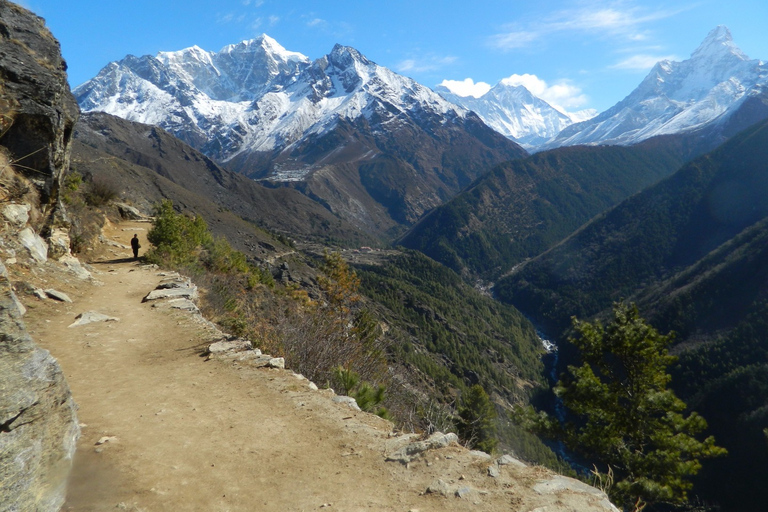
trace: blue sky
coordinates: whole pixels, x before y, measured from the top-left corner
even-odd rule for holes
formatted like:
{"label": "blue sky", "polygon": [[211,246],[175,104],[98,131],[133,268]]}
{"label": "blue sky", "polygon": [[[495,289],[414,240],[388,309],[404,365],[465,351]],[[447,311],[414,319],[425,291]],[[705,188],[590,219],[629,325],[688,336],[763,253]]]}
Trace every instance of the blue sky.
{"label": "blue sky", "polygon": [[103,66],[128,54],[140,55],[177,50],[194,45],[216,52],[224,46],[267,33],[287,49],[317,58],[329,52],[336,42],[354,47],[372,60],[432,87],[448,79],[454,86],[478,93],[505,78],[524,84],[548,101],[570,111],[591,108],[603,111],[630,94],[658,59],[685,60],[716,25],[727,25],[736,43],[749,57],[768,60],[768,1],[764,0],[622,0],[614,1],[568,0],[507,1],[361,0],[152,0],[107,1],[101,0],[24,0],[19,3],[43,17],[61,44],[73,87],[95,76]]}

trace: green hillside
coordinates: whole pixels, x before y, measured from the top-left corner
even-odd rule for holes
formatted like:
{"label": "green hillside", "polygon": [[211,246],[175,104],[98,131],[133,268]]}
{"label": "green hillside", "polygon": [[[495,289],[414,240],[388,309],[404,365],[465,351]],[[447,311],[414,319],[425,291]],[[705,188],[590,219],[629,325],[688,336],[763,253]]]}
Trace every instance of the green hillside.
{"label": "green hillside", "polygon": [[396,348],[398,360],[412,365],[433,378],[442,395],[478,382],[507,401],[524,400],[531,386],[544,383],[541,357],[543,350],[533,327],[517,310],[483,295],[466,284],[456,273],[416,252],[410,251],[390,258],[382,265],[368,265],[358,269],[362,282],[362,292],[384,307],[383,315],[405,338]]}
{"label": "green hillside", "polygon": [[592,217],[671,173],[682,165],[685,151],[683,139],[664,136],[633,147],[603,146],[587,146],[563,148],[537,154],[526,159],[509,162],[497,167],[455,198],[427,215],[400,240],[403,245],[420,251],[458,272],[466,271],[493,279],[524,259],[535,256],[557,243]]}
{"label": "green hillside", "polygon": [[691,265],[768,214],[768,203],[765,199],[768,188],[768,123],[762,123],[735,137],[715,151],[688,164],[668,179],[628,199],[615,208],[599,216],[551,250],[534,259],[497,283],[495,292],[501,300],[514,304],[553,331],[561,330],[569,325],[571,316],[589,317],[607,308],[613,301],[629,297]]}
{"label": "green hillside", "polygon": [[706,502],[718,504],[723,511],[763,511],[768,495],[760,470],[768,461],[768,443],[762,430],[768,428],[768,215],[768,123],[764,122],[737,135],[715,151],[688,164],[671,177],[602,214],[553,249],[537,257],[497,283],[496,296],[520,308],[556,335],[568,327],[571,315],[581,318],[604,315],[613,301],[625,299],[637,302],[644,316],[662,332],[673,330],[678,334],[675,352],[680,358],[673,371],[673,386],[688,405],[709,420],[709,432],[730,452],[726,458],[706,463],[693,492]]}

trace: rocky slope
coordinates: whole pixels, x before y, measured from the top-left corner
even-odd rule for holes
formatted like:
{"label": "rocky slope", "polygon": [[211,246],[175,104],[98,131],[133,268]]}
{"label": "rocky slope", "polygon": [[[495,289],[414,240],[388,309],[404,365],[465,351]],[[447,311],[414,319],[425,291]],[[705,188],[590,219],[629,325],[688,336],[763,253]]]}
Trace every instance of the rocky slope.
{"label": "rocky slope", "polygon": [[[383,236],[413,222],[426,211],[443,202],[495,164],[525,155],[524,149],[487,127],[477,116],[448,102],[432,91],[371,61],[353,48],[338,45],[327,55],[311,63],[305,57],[287,50],[265,35],[213,53],[196,48],[138,58],[130,56],[103,69],[98,76],[75,89],[75,94],[84,111],[104,111],[130,120],[159,125],[228,168],[270,183],[297,188],[349,222]],[[253,69],[260,69],[258,82],[250,83]],[[223,69],[222,62],[238,62]]]}
{"label": "rocky slope", "polygon": [[[657,135],[699,131],[708,128],[701,136],[715,137],[715,144],[723,141],[723,132],[732,118],[754,116],[754,98],[764,95],[768,82],[768,67],[763,61],[749,59],[733,42],[730,31],[725,26],[719,26],[710,32],[702,43],[687,60],[680,62],[665,60],[657,63],[640,85],[626,98],[613,107],[590,120],[567,127],[547,145],[558,146],[581,144],[632,144]],[[763,119],[767,113],[764,106],[760,108]],[[724,136],[733,135],[734,130]]]}
{"label": "rocky slope", "polygon": [[[11,283],[5,265],[12,266],[14,276],[17,267],[33,272],[48,263],[49,252],[68,261],[68,237],[59,228],[58,192],[63,171],[68,167],[70,138],[79,111],[69,90],[58,44],[45,27],[43,20],[22,8],[5,1],[0,1],[0,121],[2,128],[0,143],[0,200],[3,204],[0,232],[0,254],[6,265],[0,264],[0,497],[0,510],[58,511],[64,500],[66,479],[79,431],[72,397],[59,365],[48,352],[37,347],[26,331],[22,317],[24,310],[12,289],[20,283]],[[37,235],[41,230],[53,235],[50,246]]]}
{"label": "rocky slope", "polygon": [[246,236],[237,236],[237,231],[250,233],[247,238],[258,237],[250,245],[275,244],[275,239],[253,230],[254,225],[301,240],[320,241],[333,240],[358,246],[372,244],[372,238],[336,216],[326,208],[297,191],[286,188],[268,188],[239,174],[222,168],[209,158],[158,127],[149,126],[102,113],[85,113],[75,127],[72,157],[72,169],[91,180],[103,180],[111,184],[122,198],[148,215],[163,198],[172,198],[178,207],[204,216],[218,235],[226,235],[240,250],[257,257],[259,251],[237,242]]}

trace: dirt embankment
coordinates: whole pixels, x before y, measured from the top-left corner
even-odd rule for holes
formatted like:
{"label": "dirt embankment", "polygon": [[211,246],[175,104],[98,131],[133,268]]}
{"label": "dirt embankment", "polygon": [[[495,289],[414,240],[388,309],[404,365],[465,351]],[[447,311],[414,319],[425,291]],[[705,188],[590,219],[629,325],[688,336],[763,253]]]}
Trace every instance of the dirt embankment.
{"label": "dirt embankment", "polygon": [[[443,511],[482,510],[606,510],[605,496],[578,488],[578,484],[556,478],[546,470],[514,464],[502,465],[455,445],[422,453],[408,464],[386,461],[386,455],[405,442],[393,433],[391,423],[331,401],[330,390],[312,391],[307,380],[298,378],[289,370],[257,369],[221,361],[205,361],[200,352],[218,336],[212,328],[189,313],[141,302],[162,278],[158,271],[131,260],[129,248],[107,246],[101,261],[93,263],[100,286],[76,279],[38,278],[70,295],[72,303],[24,298],[29,310],[25,319],[34,339],[58,358],[78,404],[82,428],[65,510],[210,511],[398,510]],[[126,246],[137,232],[145,249],[147,224],[126,223],[108,228],[107,237]],[[70,327],[77,314],[92,310],[120,320]]]}

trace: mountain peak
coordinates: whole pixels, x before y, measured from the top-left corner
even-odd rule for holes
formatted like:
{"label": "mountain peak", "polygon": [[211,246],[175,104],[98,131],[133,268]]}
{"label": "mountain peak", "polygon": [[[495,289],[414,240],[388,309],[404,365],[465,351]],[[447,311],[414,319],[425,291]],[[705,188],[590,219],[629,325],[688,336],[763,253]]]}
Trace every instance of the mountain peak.
{"label": "mountain peak", "polygon": [[718,25],[715,29],[711,30],[699,47],[692,53],[691,58],[696,60],[703,59],[711,60],[715,58],[726,56],[735,56],[742,60],[748,60],[748,58],[734,43],[730,30],[725,25]]}
{"label": "mountain peak", "polygon": [[346,46],[336,43],[329,55],[329,61],[340,67],[348,67],[355,62],[358,62],[365,65],[371,64],[371,62],[355,48],[348,46]]}
{"label": "mountain peak", "polygon": [[275,40],[266,34],[262,34],[256,38],[242,41],[236,44],[231,44],[226,46],[220,50],[219,54],[238,54],[261,53],[274,56],[279,57],[284,61],[292,61],[309,62],[309,58],[298,52],[293,52],[286,49]]}

